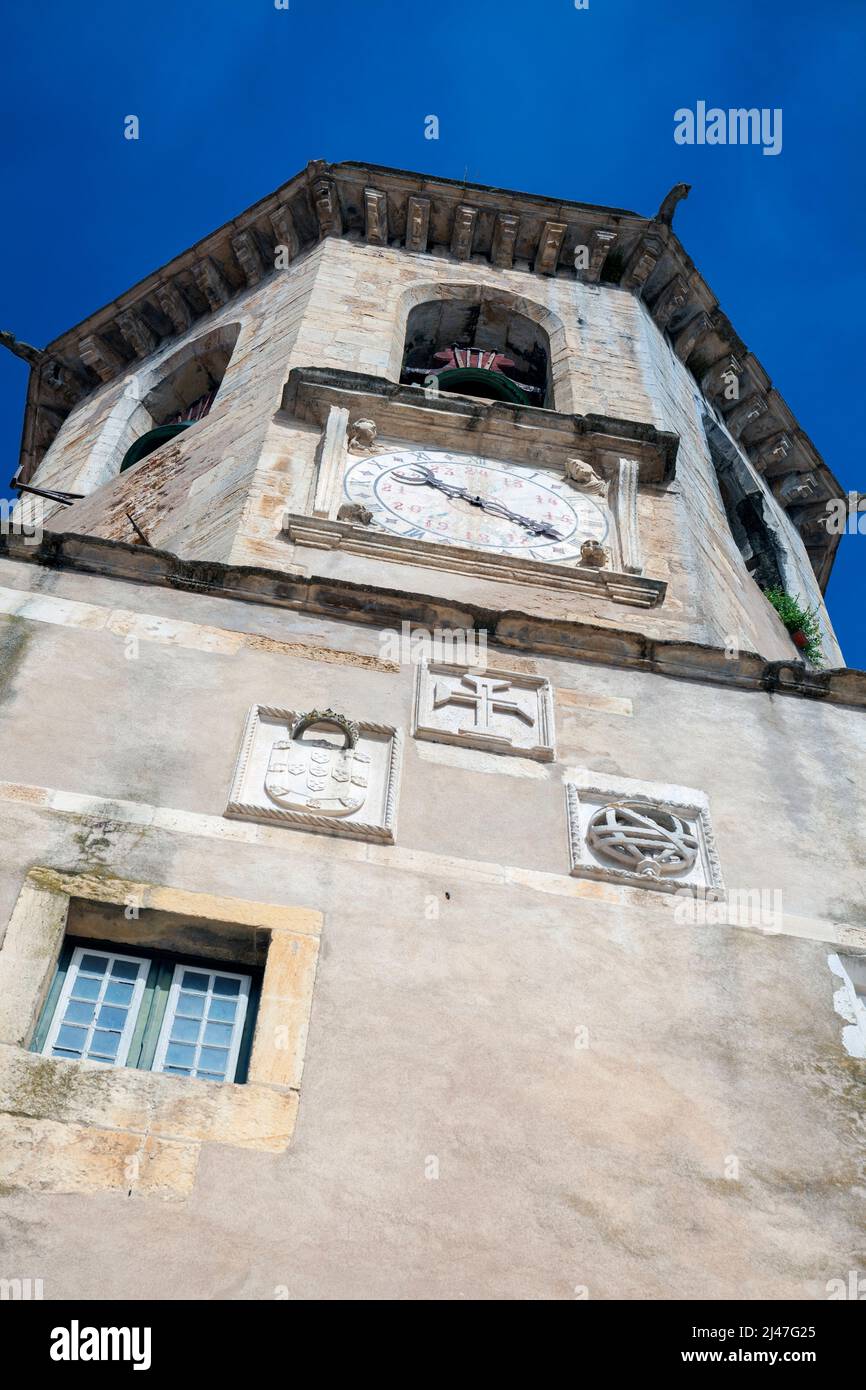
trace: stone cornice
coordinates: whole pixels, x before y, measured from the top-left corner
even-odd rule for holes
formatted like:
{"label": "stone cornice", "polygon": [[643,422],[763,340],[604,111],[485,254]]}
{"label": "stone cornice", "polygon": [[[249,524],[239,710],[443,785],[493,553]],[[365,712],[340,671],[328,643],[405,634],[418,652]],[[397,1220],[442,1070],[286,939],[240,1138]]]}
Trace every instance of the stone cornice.
{"label": "stone cornice", "polygon": [[[285,246],[290,260],[331,235],[420,254],[432,250],[460,261],[518,269],[530,274],[620,286],[643,300],[661,332],[668,334],[674,350],[725,417],[726,425],[758,469],[793,481],[785,506],[797,527],[803,506],[845,495],[756,357],[745,346],[666,220],[647,218],[626,210],[551,199],[364,164],[313,162],[294,178],[48,345],[45,360],[31,369],[21,453],[19,480],[27,482],[74,402],[142,360],[162,344],[270,275],[276,245]],[[839,537],[811,526],[800,532],[820,583],[826,585]],[[728,402],[721,376],[726,369],[738,379],[738,398]],[[588,267],[575,270],[575,247],[588,247]]]}
{"label": "stone cornice", "polygon": [[832,704],[866,710],[866,672],[846,667],[814,672],[795,659],[769,662],[758,654],[743,652],[732,661],[723,649],[689,642],[651,638],[640,633],[578,622],[548,619],[509,610],[495,610],[395,589],[388,589],[316,576],[305,577],[267,569],[185,560],[164,551],[88,536],[46,532],[38,546],[18,534],[0,535],[0,555],[57,570],[66,569],[211,596],[280,607],[334,619],[397,628],[404,621],[425,627],[485,631],[491,644],[525,654],[548,655],[617,668],[632,669],[705,684],[819,700]]}

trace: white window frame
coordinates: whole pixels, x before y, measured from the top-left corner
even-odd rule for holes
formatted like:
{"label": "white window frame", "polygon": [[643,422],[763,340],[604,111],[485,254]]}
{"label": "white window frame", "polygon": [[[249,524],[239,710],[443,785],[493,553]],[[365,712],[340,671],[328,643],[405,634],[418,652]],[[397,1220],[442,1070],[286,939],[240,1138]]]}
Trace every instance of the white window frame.
{"label": "white window frame", "polygon": [[[85,1056],[78,1058],[52,1058],[58,1061],[74,1061],[90,1066],[116,1068],[125,1066],[141,1007],[151,963],[149,959],[120,952],[109,952],[80,945],[74,949],[41,1054],[51,1057],[80,968],[81,961],[85,955],[97,956],[108,961],[103,979],[109,980],[114,961],[126,961],[137,965],[138,973],[133,984],[133,996],[126,1012],[126,1018],[115,1058],[109,1062]],[[87,1026],[87,1043],[88,1047],[95,1029],[98,1010],[104,1001],[99,997],[95,1003],[93,1022]]]}
{"label": "white window frame", "polygon": [[[209,968],[206,964],[177,963],[175,968],[151,1070],[162,1073],[166,1068],[166,1058],[171,1032],[175,1019],[183,974],[189,970],[210,976],[206,1000],[213,998],[213,981],[217,978],[237,979],[240,983],[237,1014],[234,1022],[227,1071],[222,1081],[215,1084],[235,1083],[238,1060],[247,1015],[251,982],[250,975]],[[190,1069],[193,1073],[198,1070],[197,1061],[201,1048],[207,1045],[200,1041],[196,1045],[196,1064]],[[206,1080],[206,1078],[191,1075],[187,1080]]]}

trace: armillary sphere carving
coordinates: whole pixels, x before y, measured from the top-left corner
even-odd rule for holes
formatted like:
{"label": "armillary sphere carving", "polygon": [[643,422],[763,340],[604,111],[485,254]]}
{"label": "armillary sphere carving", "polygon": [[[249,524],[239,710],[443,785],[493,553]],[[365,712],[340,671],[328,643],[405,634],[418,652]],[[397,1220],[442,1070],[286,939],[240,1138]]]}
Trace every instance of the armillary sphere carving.
{"label": "armillary sphere carving", "polygon": [[589,820],[586,837],[588,845],[596,853],[626,867],[633,872],[648,877],[685,875],[695,865],[700,842],[688,823],[663,806],[637,802],[622,802],[607,805],[598,809]]}

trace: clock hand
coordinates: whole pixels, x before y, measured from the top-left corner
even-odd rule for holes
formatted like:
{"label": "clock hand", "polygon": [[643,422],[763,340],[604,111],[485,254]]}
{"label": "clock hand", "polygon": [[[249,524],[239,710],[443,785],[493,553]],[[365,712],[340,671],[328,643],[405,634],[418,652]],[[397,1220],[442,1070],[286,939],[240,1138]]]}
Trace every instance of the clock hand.
{"label": "clock hand", "polygon": [[561,540],[560,535],[553,527],[546,523],[534,521],[510,510],[502,504],[472,493],[466,488],[446,483],[438,478],[431,470],[418,465],[411,468],[408,473],[402,474],[396,471],[391,475],[402,483],[412,485],[429,485],[447,496],[464,500],[470,505],[519,524],[533,535],[545,537],[555,540]]}

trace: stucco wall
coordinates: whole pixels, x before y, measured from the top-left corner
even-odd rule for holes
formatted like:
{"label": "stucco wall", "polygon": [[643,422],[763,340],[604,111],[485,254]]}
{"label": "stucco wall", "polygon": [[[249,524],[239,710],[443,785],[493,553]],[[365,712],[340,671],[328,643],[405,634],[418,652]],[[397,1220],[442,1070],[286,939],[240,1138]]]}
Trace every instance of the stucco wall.
{"label": "stucco wall", "polygon": [[[15,1093],[6,1104],[5,1152],[16,1155],[1,1198],[9,1275],[44,1279],[46,1297],[497,1297],[648,1297],[824,1297],[826,1281],[864,1264],[861,1210],[863,1071],[843,1048],[827,952],[866,948],[858,827],[865,817],[862,713],[846,707],[508,653],[503,664],[547,676],[556,688],[557,761],[544,765],[407,739],[395,845],[373,845],[227,821],[222,815],[247,707],[255,702],[302,708],[325,704],[408,728],[414,669],[384,660],[379,630],[260,606],[3,561],[6,653],[0,701],[4,822],[0,922],[6,924],[31,865],[320,911],[325,915],[297,1124],[290,1147],[276,1154],[205,1141],[188,1195],[81,1192],[80,1166],[65,1162],[51,1116]],[[664,894],[569,878],[562,779],[573,766],[705,790],[729,887],[783,891],[783,929],[678,922]]]}

